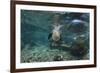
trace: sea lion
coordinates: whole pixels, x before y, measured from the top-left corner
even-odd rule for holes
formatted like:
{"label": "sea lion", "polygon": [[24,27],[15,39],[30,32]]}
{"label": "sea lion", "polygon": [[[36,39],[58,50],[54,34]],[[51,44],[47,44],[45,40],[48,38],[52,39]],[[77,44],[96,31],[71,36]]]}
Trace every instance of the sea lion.
{"label": "sea lion", "polygon": [[54,25],[54,29],[52,31],[49,35],[48,38],[50,41],[51,46],[58,46],[61,40],[61,33],[60,28],[63,26],[61,25]]}
{"label": "sea lion", "polygon": [[55,26],[54,27],[54,28],[52,32],[52,40],[56,42],[57,41],[59,41],[61,37],[61,33],[60,28],[63,26],[61,25],[57,25]]}

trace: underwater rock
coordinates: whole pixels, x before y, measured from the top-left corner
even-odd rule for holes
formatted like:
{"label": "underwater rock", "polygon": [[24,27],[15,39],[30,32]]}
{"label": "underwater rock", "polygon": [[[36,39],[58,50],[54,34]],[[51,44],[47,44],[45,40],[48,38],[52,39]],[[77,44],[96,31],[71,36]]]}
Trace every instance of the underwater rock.
{"label": "underwater rock", "polygon": [[81,15],[81,19],[85,21],[89,22],[89,13],[88,13]]}
{"label": "underwater rock", "polygon": [[76,38],[76,39],[73,43],[71,47],[71,51],[70,51],[72,55],[73,55],[79,59],[83,58],[83,57],[87,52],[88,50],[85,43],[85,40],[80,37]]}
{"label": "underwater rock", "polygon": [[61,44],[60,46],[62,47],[69,48],[71,46],[66,44]]}
{"label": "underwater rock", "polygon": [[53,61],[62,61],[63,60],[63,56],[61,55],[57,55],[56,57],[55,55]]}
{"label": "underwater rock", "polygon": [[70,32],[75,33],[80,33],[85,32],[87,28],[86,23],[87,22],[77,19],[75,19],[71,21],[69,28],[68,28]]}

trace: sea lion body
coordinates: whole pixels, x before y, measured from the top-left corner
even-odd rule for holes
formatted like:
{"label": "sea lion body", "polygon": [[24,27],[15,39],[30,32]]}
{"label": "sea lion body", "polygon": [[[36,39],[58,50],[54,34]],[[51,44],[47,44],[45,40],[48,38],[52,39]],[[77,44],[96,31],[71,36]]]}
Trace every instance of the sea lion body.
{"label": "sea lion body", "polygon": [[53,47],[56,46],[57,48],[57,45],[58,47],[61,41],[61,35],[60,28],[63,26],[59,25],[58,26],[54,26],[54,30],[53,28],[52,33],[50,33],[48,37],[51,42],[49,43],[52,45],[49,45]]}
{"label": "sea lion body", "polygon": [[58,31],[53,31],[52,38],[52,40],[56,42],[60,40],[60,32]]}

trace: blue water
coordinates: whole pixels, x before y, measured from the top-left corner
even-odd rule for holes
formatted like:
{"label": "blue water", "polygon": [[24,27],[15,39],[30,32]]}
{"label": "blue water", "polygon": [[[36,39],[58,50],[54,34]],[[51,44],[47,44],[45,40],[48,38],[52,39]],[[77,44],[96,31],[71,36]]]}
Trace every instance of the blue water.
{"label": "blue water", "polygon": [[[27,63],[35,62],[43,62],[60,61],[77,60],[84,60],[89,59],[89,13],[85,13],[71,12],[66,12],[48,11],[43,11],[25,10],[21,10],[21,62],[29,62]],[[53,27],[58,27],[59,25],[63,26],[59,29],[60,37],[60,39],[56,42],[52,39],[53,31],[55,28]],[[58,26],[53,26],[56,25]]]}

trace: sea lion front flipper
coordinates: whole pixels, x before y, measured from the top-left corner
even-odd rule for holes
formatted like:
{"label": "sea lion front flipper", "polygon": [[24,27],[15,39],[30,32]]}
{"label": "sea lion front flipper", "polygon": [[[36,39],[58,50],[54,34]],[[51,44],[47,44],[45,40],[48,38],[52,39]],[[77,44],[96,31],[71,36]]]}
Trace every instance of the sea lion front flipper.
{"label": "sea lion front flipper", "polygon": [[52,36],[52,34],[51,32],[48,36],[49,41]]}

